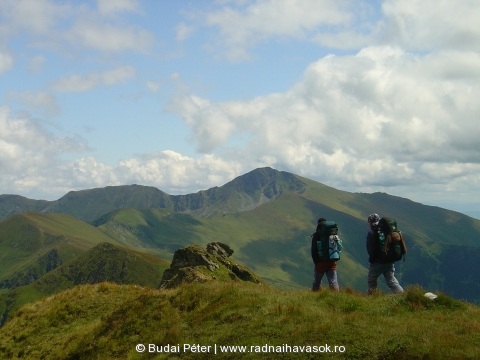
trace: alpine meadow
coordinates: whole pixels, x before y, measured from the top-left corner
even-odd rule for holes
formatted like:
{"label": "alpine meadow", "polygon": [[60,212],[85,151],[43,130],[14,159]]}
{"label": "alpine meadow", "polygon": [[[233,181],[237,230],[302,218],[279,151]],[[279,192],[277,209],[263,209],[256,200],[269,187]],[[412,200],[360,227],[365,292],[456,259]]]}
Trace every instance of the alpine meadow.
{"label": "alpine meadow", "polygon": [[480,360],[480,1],[395,0],[0,0],[0,360],[272,359]]}
{"label": "alpine meadow", "polygon": [[[16,195],[0,195],[0,357],[7,359],[68,359],[211,358],[215,349],[217,358],[292,358],[295,351],[298,358],[315,358],[328,351],[333,358],[371,359],[473,359],[479,356],[480,322],[480,282],[477,275],[480,271],[480,221],[457,212],[418,203],[384,193],[352,193],[339,190],[300,176],[266,167],[255,169],[221,186],[186,195],[170,195],[156,188],[139,185],[114,186],[70,192],[56,201],[35,200]],[[380,292],[366,296],[368,264],[365,243],[367,216],[373,212],[395,218],[407,242],[408,250],[404,261],[396,262],[396,274],[406,292],[392,296],[381,279]],[[310,292],[313,266],[309,250],[318,217],[336,221],[344,247],[337,269],[341,291],[337,294],[324,285],[320,292]],[[167,268],[171,278],[178,279],[175,286],[163,287]],[[423,295],[428,291],[439,296],[432,301]],[[177,269],[189,266],[180,279]],[[146,346],[144,352],[138,351],[137,344]],[[377,341],[366,341],[373,333]]]}

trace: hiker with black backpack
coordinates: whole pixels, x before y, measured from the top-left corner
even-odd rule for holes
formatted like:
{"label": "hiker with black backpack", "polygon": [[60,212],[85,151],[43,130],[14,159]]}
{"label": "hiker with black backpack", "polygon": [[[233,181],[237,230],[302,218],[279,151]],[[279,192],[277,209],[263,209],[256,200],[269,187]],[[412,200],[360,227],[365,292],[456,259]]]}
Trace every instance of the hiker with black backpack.
{"label": "hiker with black backpack", "polygon": [[367,235],[366,247],[369,256],[368,289],[368,295],[372,294],[377,288],[377,280],[380,275],[384,276],[387,285],[393,293],[401,293],[404,291],[395,276],[395,271],[394,262],[399,260],[406,253],[406,249],[402,235],[396,228],[396,223],[393,219],[391,226],[395,229],[390,229],[389,219],[385,218],[380,218],[378,214],[374,213],[367,218],[370,229]]}
{"label": "hiker with black backpack", "polygon": [[339,291],[339,287],[337,278],[336,265],[340,257],[342,246],[342,242],[338,236],[338,228],[336,223],[332,221],[328,221],[324,218],[320,218],[317,223],[316,232],[312,235],[311,248],[311,254],[314,265],[314,279],[312,287],[312,291],[319,291],[322,279],[325,273],[331,290]]}

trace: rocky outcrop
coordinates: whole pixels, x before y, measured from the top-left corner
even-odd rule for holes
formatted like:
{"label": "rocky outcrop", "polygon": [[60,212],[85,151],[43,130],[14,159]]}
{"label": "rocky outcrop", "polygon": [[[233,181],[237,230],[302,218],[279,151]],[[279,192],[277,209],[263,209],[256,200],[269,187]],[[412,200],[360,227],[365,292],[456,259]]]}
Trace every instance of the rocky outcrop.
{"label": "rocky outcrop", "polygon": [[183,283],[188,283],[214,281],[246,281],[258,284],[262,282],[259,277],[246,267],[235,262],[231,257],[234,251],[227,245],[219,242],[214,242],[207,245],[206,250],[197,245],[192,245],[176,251],[169,269],[165,270],[162,280],[160,284],[160,288],[172,288],[178,286]]}

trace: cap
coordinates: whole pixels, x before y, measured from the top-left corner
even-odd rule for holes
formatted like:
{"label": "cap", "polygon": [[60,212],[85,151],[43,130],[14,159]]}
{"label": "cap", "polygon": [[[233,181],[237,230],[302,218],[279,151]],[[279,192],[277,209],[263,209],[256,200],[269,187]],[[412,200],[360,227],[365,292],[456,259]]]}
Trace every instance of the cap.
{"label": "cap", "polygon": [[374,225],[377,225],[380,219],[379,215],[375,213],[373,213],[369,215],[367,221],[368,219],[368,222]]}

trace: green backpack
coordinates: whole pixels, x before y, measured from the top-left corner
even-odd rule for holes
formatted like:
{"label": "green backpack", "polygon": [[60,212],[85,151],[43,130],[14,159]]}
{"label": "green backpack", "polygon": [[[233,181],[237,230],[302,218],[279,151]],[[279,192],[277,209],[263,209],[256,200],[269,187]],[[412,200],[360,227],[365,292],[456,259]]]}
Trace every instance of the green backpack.
{"label": "green backpack", "polygon": [[319,256],[322,261],[338,261],[341,255],[341,251],[343,247],[342,242],[338,235],[338,228],[337,224],[333,221],[326,221],[321,223],[315,234],[317,243],[318,252]]}
{"label": "green backpack", "polygon": [[380,247],[380,258],[382,262],[395,262],[405,258],[405,254],[407,253],[407,248],[405,240],[403,234],[398,229],[397,223],[395,219],[386,217],[380,219],[378,226],[378,239]]}

